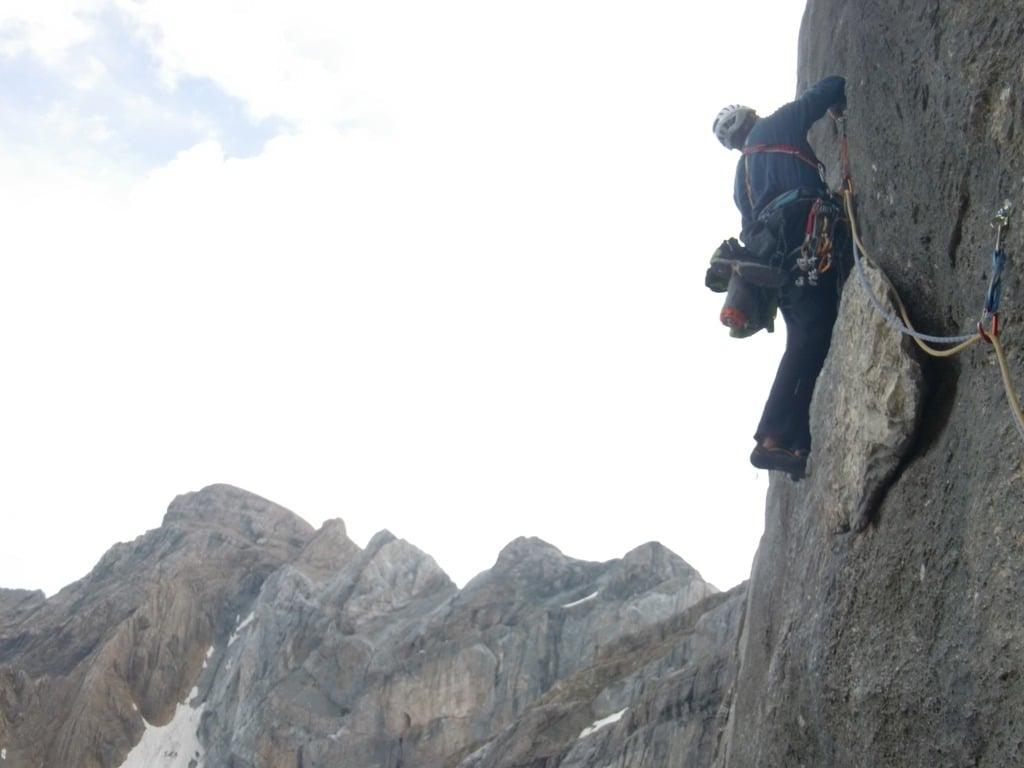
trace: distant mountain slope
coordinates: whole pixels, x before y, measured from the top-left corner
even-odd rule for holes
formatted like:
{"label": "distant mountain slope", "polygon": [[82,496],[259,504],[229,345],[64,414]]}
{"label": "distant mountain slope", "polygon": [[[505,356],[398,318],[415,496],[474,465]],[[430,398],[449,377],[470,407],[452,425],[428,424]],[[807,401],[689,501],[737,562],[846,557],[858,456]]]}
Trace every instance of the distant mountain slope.
{"label": "distant mountain slope", "polygon": [[[647,544],[608,564],[576,561],[537,539],[519,539],[505,547],[494,566],[459,591],[430,557],[384,530],[362,550],[347,538],[341,521],[332,521],[316,532],[289,511],[238,489],[217,485],[174,500],[160,528],[112,549],[88,576],[46,602],[38,593],[0,592],[0,737],[7,765],[164,766],[456,765],[500,765],[513,753],[545,748],[552,756],[570,755],[587,726],[656,695],[660,701],[680,694],[706,718],[719,710],[740,617],[742,590],[718,595],[690,566],[658,544]],[[713,742],[697,719],[685,754],[709,761]],[[706,661],[715,668],[709,679],[691,679]],[[598,731],[580,743],[604,743],[610,734]],[[692,676],[668,683],[689,665]],[[550,730],[552,712],[561,726]]]}

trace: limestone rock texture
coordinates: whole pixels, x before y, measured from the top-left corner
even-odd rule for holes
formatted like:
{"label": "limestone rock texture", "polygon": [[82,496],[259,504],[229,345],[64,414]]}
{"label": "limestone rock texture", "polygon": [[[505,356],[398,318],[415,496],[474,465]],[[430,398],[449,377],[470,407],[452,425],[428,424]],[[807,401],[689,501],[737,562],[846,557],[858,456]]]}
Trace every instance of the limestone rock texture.
{"label": "limestone rock texture", "polygon": [[[815,444],[806,481],[772,477],[762,538],[750,577],[735,687],[715,766],[899,766],[903,768],[1024,766],[1024,577],[1024,476],[1021,464],[1024,441],[1015,424],[993,347],[981,342],[947,358],[924,353],[865,308],[863,285],[851,268],[829,359],[817,386],[811,415]],[[990,220],[1007,199],[1017,204],[1001,243],[1011,261],[1003,275],[1000,335],[1012,381],[1024,387],[1021,357],[1021,259],[1024,255],[1024,9],[1015,1],[965,3],[810,0],[806,6],[800,43],[799,90],[827,73],[847,77],[849,167],[861,240],[908,308],[914,329],[944,338],[972,333],[979,322],[991,273],[995,234]],[[836,185],[841,177],[840,133],[825,120],[814,139]],[[877,293],[888,299],[876,275],[870,276]]]}
{"label": "limestone rock texture", "polygon": [[[825,74],[844,74],[848,84],[848,163],[864,260],[845,259],[840,314],[812,405],[813,451],[803,481],[773,473],[766,502],[764,531],[747,583],[721,594],[672,552],[653,541],[604,564],[574,560],[540,539],[518,538],[504,547],[493,566],[459,590],[427,554],[383,529],[363,549],[350,540],[340,519],[314,529],[290,511],[236,487],[215,485],[174,499],[160,528],[112,548],[86,577],[49,598],[37,592],[0,589],[0,765],[18,768],[138,768],[335,768],[1001,768],[1024,765],[1024,436],[1012,413],[994,345],[979,342],[943,358],[924,351],[891,321],[901,300],[916,330],[942,338],[974,333],[992,274],[993,216],[1007,199],[1017,204],[1001,242],[1010,258],[1002,282],[1000,337],[1010,383],[1023,386],[1020,260],[1024,254],[1024,16],[1019,0],[980,0],[968,3],[808,0],[801,30],[797,92]],[[824,120],[811,137],[835,187],[843,179],[841,132]]]}

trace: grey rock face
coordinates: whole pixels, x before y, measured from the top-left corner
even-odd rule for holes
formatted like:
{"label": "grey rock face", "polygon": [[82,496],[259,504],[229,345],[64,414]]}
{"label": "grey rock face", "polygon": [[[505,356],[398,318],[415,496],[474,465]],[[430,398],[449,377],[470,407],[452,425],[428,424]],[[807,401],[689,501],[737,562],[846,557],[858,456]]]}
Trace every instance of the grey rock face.
{"label": "grey rock face", "polygon": [[599,765],[634,767],[657,765],[710,765],[724,721],[722,707],[725,695],[735,675],[735,640],[742,617],[745,591],[742,587],[725,594],[713,595],[693,608],[636,634],[626,635],[603,649],[592,664],[555,685],[540,701],[511,723],[503,732],[462,761],[458,768],[513,768],[519,766],[546,765],[576,768]]}
{"label": "grey rock face", "polygon": [[[518,539],[503,550],[495,566],[459,592],[427,555],[385,533],[325,582],[317,586],[294,569],[285,568],[268,580],[255,604],[254,617],[219,659],[208,699],[204,733],[211,763],[251,766],[340,764],[444,766],[474,749],[524,716],[546,723],[549,704],[538,704],[546,694],[578,675],[623,640],[687,615],[692,623],[702,613],[692,606],[715,592],[687,565],[659,545],[647,545],[610,564],[575,562],[541,540]],[[573,721],[580,726],[557,745],[563,752],[593,718],[591,704],[604,690],[591,684],[582,700],[573,699]]]}
{"label": "grey rock face", "polygon": [[[1022,440],[1014,425],[992,348],[980,343],[947,359],[911,353],[920,369],[920,389],[911,359],[901,359],[890,336],[867,317],[854,321],[845,305],[836,347],[817,387],[812,413],[816,444],[811,477],[799,484],[772,478],[765,530],[751,576],[736,686],[715,766],[1024,766],[1019,713],[1024,710],[1021,578]],[[868,250],[894,284],[918,330],[942,337],[970,333],[977,323],[989,281],[995,234],[989,220],[1007,196],[1019,204],[1003,244],[1012,261],[1024,252],[1020,215],[1024,175],[1024,91],[1020,88],[1021,10],[1018,3],[921,4],[811,0],[805,13],[800,66],[802,85],[833,71],[848,79],[850,168],[858,191],[858,218]],[[1017,324],[1022,293],[1019,266],[1015,261],[1002,280],[1003,339],[1012,380],[1024,384]],[[839,157],[836,133],[827,125],[817,138],[825,159]],[[845,287],[844,305],[860,290],[852,277]],[[836,534],[845,522],[860,533]]]}

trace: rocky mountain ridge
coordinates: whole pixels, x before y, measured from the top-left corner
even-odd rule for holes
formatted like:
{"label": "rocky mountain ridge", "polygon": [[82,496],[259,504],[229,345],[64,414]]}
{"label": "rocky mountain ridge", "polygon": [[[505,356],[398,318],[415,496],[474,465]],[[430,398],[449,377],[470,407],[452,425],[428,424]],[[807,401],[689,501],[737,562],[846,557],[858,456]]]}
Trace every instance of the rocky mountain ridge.
{"label": "rocky mountain ridge", "polygon": [[[677,665],[710,652],[724,671],[726,639],[736,634],[741,593],[720,594],[679,558],[653,542],[609,563],[576,562],[538,539],[517,539],[504,548],[493,567],[459,590],[425,553],[383,531],[362,550],[347,538],[342,521],[329,521],[318,532],[276,505],[230,486],[213,486],[174,500],[160,528],[112,549],[87,577],[46,602],[32,593],[2,592],[6,606],[0,639],[4,678],[0,708],[0,738],[8,765],[122,765],[145,734],[144,750],[161,765],[487,765],[547,746],[550,757],[585,766],[587,757],[571,757],[578,735],[594,721],[628,709],[657,669],[675,674]],[[158,727],[185,718],[196,734],[191,752],[179,752],[174,729],[160,737]],[[720,687],[685,678],[689,697],[697,690],[709,712],[721,704]],[[697,734],[686,758],[710,759],[708,737]],[[657,695],[678,695],[675,685]]]}

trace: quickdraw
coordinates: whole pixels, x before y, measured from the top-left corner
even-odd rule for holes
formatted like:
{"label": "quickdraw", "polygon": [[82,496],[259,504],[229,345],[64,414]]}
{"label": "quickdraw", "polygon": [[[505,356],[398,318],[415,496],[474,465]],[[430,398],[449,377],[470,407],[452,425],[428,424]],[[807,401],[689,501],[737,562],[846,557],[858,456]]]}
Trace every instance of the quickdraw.
{"label": "quickdraw", "polygon": [[[883,278],[899,311],[900,318],[896,317],[882,305],[869,284],[863,266],[864,261],[875,266],[866,251],[859,235],[853,202],[853,184],[849,179],[844,150],[844,186],[842,194],[846,217],[849,223],[853,257],[857,275],[870,301],[890,326],[911,337],[924,352],[935,357],[951,357],[981,340],[988,341],[996,355],[1002,380],[1018,433],[1024,439],[1024,412],[1014,387],[1008,361],[999,338],[998,306],[1000,301],[1002,271],[1008,258],[1002,248],[1002,233],[1008,226],[1012,205],[1008,199],[993,217],[992,224],[997,230],[991,277],[981,318],[975,333],[958,336],[937,336],[919,332],[913,327],[907,309],[894,287],[882,273]],[[950,344],[956,345],[946,349],[933,348],[929,343]],[[844,148],[846,143],[845,122],[842,123],[842,133]],[[984,328],[987,321],[990,325],[989,329]]]}
{"label": "quickdraw", "polygon": [[[1002,231],[1009,226],[1009,216],[1012,205],[1009,201],[1005,201],[1003,206],[996,213],[992,221],[992,226],[996,228],[996,243],[992,255],[992,273],[981,317],[978,324],[978,332],[982,339],[989,343],[993,343],[993,337],[998,337],[998,311],[1002,285],[1001,283],[1002,273],[1007,257],[1001,246]],[[987,321],[990,327],[987,331],[984,325]]]}

